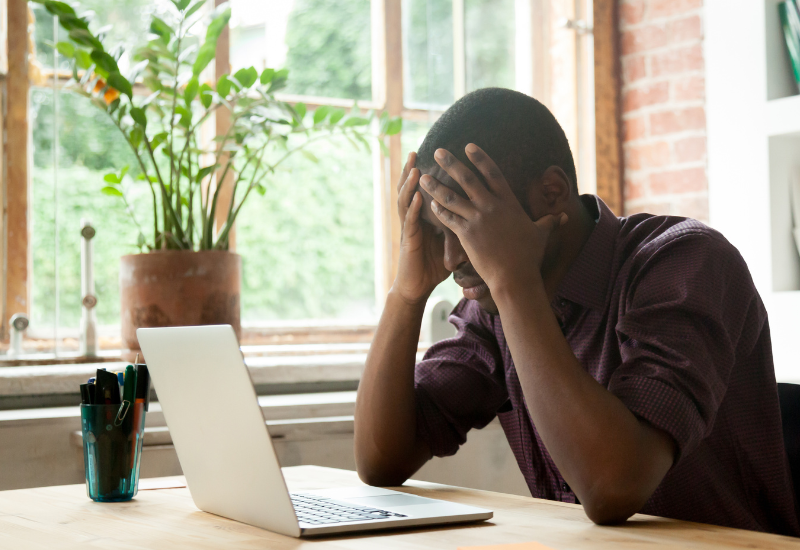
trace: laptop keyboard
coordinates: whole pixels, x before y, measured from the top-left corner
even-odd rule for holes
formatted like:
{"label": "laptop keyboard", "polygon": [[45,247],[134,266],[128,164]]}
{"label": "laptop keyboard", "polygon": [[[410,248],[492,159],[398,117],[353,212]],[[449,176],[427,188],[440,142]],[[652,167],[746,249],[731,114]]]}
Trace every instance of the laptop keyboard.
{"label": "laptop keyboard", "polygon": [[299,522],[315,525],[332,524],[338,523],[388,519],[396,517],[408,517],[403,515],[383,510],[348,503],[308,494],[291,494],[291,499]]}

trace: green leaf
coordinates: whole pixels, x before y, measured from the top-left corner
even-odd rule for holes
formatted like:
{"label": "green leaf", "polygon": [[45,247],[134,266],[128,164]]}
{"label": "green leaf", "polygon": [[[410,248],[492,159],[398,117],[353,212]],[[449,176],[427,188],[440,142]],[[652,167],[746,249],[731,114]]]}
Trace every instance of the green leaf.
{"label": "green leaf", "polygon": [[106,183],[113,184],[119,184],[122,182],[121,181],[117,174],[116,174],[112,172],[104,175],[103,179]]}
{"label": "green leaf", "polygon": [[332,109],[330,106],[325,105],[319,107],[314,111],[313,120],[314,125],[318,124],[325,120],[325,119]]}
{"label": "green leaf", "polygon": [[187,198],[185,196],[181,196],[181,198],[180,200],[182,205],[188,208],[189,207],[189,203]]}
{"label": "green leaf", "polygon": [[396,135],[402,131],[402,126],[403,120],[399,117],[392,119],[389,123],[385,132],[386,135]]}
{"label": "green leaf", "polygon": [[117,188],[116,187],[106,186],[101,189],[101,192],[106,195],[122,197],[123,193]]}
{"label": "green leaf", "polygon": [[217,83],[217,92],[220,96],[224,98],[228,96],[230,92],[232,84],[230,80],[227,75],[223,74],[219,79]]}
{"label": "green leaf", "polygon": [[180,105],[176,105],[175,112],[180,115],[179,124],[185,128],[189,128],[191,125],[192,116],[190,110]]}
{"label": "green leaf", "polygon": [[257,184],[256,187],[256,191],[262,196],[264,196],[266,192],[266,188],[265,186],[261,184]]}
{"label": "green leaf", "polygon": [[191,5],[187,11],[184,16],[185,20],[189,18],[201,8],[202,8],[206,0],[198,0],[193,4]]}
{"label": "green leaf", "polygon": [[137,239],[137,246],[141,248],[142,247],[144,246],[146,242],[146,238],[143,233],[139,232]]}
{"label": "green leaf", "polygon": [[130,112],[131,116],[136,123],[143,128],[146,128],[147,122],[146,115],[143,109],[137,107],[133,107]]}
{"label": "green leaf", "polygon": [[56,47],[57,51],[62,55],[66,57],[71,58],[75,55],[75,48],[70,42],[57,42]]}
{"label": "green leaf", "polygon": [[346,114],[344,109],[338,108],[337,109],[333,109],[330,115],[329,122],[331,124],[335,124],[341,120]]}
{"label": "green leaf", "polygon": [[129,170],[129,166],[127,165],[125,165],[120,171],[119,177],[120,181],[122,181]]}
{"label": "green leaf", "polygon": [[260,76],[260,82],[262,85],[266,85],[271,82],[275,74],[275,70],[271,68],[265,68],[262,72]]}
{"label": "green leaf", "polygon": [[233,76],[238,80],[242,87],[247,88],[251,87],[255,83],[258,78],[258,73],[254,67],[247,68],[243,68],[237,71]]}
{"label": "green leaf", "polygon": [[193,76],[189,81],[186,86],[184,92],[184,100],[187,106],[190,106],[192,102],[196,96],[199,89],[199,83],[197,77]]}
{"label": "green leaf", "polygon": [[319,163],[319,159],[311,152],[306,149],[301,149],[301,154],[309,160],[315,163]]}
{"label": "green leaf", "polygon": [[275,73],[271,81],[268,89],[268,93],[284,88],[288,79],[289,69],[281,69]]}
{"label": "green leaf", "polygon": [[215,43],[223,29],[228,23],[231,17],[231,9],[225,5],[223,9],[221,5],[217,10],[218,14],[214,16],[207,29],[206,36],[206,41],[213,40]]}
{"label": "green leaf", "polygon": [[189,4],[190,0],[172,0],[173,4],[181,11],[183,11]]}
{"label": "green leaf", "polygon": [[57,1],[45,1],[44,5],[48,12],[56,16],[69,15],[74,16],[77,14],[72,7],[67,4],[63,2]]}
{"label": "green leaf", "polygon": [[369,125],[370,120],[362,117],[356,117],[354,116],[349,118],[343,123],[343,127],[349,127]]}
{"label": "green leaf", "polygon": [[108,74],[108,84],[115,89],[126,95],[132,100],[132,87],[129,81],[118,72],[113,72]]}
{"label": "green leaf", "polygon": [[78,44],[102,51],[104,48],[97,38],[90,32],[86,29],[79,29],[70,30],[68,35],[71,40]]}
{"label": "green leaf", "polygon": [[139,146],[141,143],[144,135],[142,130],[140,127],[136,127],[131,130],[129,138],[134,149],[138,150]]}
{"label": "green leaf", "polygon": [[168,132],[164,131],[157,134],[150,140],[151,148],[155,151],[160,145],[166,141],[169,135]]}
{"label": "green leaf", "polygon": [[217,168],[219,167],[219,164],[215,164],[208,166],[204,167],[199,170],[194,180],[197,182],[203,181],[202,180]]}
{"label": "green leaf", "polygon": [[171,27],[165,22],[161,19],[153,15],[149,29],[151,33],[158,35],[164,42],[168,42],[173,32]]}
{"label": "green leaf", "polygon": [[217,40],[223,29],[229,22],[231,15],[231,9],[225,4],[217,8],[216,13],[218,13],[212,20],[207,29],[205,41],[198,51],[198,55],[193,65],[193,74],[197,76],[200,74],[215,56]]}
{"label": "green leaf", "polygon": [[59,22],[62,27],[68,31],[76,29],[81,29],[88,30],[88,24],[86,20],[77,17],[73,15],[63,14],[58,16]]}
{"label": "green leaf", "polygon": [[101,69],[110,75],[114,73],[120,73],[116,60],[109,54],[103,51],[93,50],[90,55],[97,68]]}
{"label": "green leaf", "polygon": [[294,105],[294,109],[298,122],[302,122],[302,121],[305,116],[307,109],[306,104],[299,102]]}
{"label": "green leaf", "polygon": [[87,51],[79,49],[75,51],[75,57],[77,66],[81,69],[85,70],[89,68],[93,63],[90,55]]}
{"label": "green leaf", "polygon": [[200,48],[197,56],[193,65],[193,75],[198,76],[215,57],[216,51],[216,40],[212,43],[204,43]]}
{"label": "green leaf", "polygon": [[212,103],[213,97],[212,93],[213,89],[207,84],[205,83],[200,86],[199,91],[200,95],[200,99],[204,107],[204,108],[208,109]]}

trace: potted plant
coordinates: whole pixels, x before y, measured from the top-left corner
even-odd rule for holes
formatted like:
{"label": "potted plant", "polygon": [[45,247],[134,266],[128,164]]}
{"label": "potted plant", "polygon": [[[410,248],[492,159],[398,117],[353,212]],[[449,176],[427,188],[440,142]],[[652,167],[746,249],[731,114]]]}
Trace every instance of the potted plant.
{"label": "potted plant", "polygon": [[[108,51],[104,45],[105,29],[91,30],[91,14],[78,14],[73,6],[59,1],[32,0],[42,4],[68,33],[69,40],[54,44],[60,54],[71,60],[72,77],[67,86],[107,113],[129,144],[136,160],[137,181],[131,181],[128,165],[104,176],[103,193],[119,197],[137,228],[140,253],[121,257],[120,273],[122,341],[126,356],[139,349],[134,330],[140,327],[229,323],[240,333],[239,304],[241,257],[229,251],[230,234],[241,208],[253,193],[265,194],[265,180],[297,151],[315,161],[308,148],[314,141],[344,134],[355,146],[367,148],[375,126],[379,145],[385,149],[384,136],[400,132],[401,120],[375,114],[322,106],[309,113],[302,102],[292,105],[275,98],[275,93],[287,84],[288,70],[244,68],[211,82],[205,79],[215,55],[217,40],[232,15],[226,4],[209,13],[203,10],[206,0],[171,0],[175,8],[171,22],[152,16],[149,36],[128,56],[121,47]],[[141,224],[142,215],[133,208],[125,191],[130,184],[150,187],[152,220]],[[230,121],[228,132],[204,143],[200,130],[224,112]],[[221,190],[229,185],[230,200],[223,204]],[[201,23],[207,22],[203,38],[195,34]]]}

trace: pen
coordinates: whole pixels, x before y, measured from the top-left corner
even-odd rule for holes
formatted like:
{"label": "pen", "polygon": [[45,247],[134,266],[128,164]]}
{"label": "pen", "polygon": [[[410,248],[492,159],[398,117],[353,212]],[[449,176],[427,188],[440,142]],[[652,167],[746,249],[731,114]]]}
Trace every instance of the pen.
{"label": "pen", "polygon": [[98,369],[96,375],[96,404],[117,405],[121,403],[119,387],[117,376],[110,372],[104,370]]}
{"label": "pen", "polygon": [[89,383],[80,385],[81,403],[85,405],[91,404],[91,401],[89,391]]}
{"label": "pen", "polygon": [[137,364],[135,368],[136,370],[136,389],[135,396],[136,398],[135,403],[144,403],[144,410],[148,412],[150,399],[150,389],[151,383],[148,370],[146,364]]}

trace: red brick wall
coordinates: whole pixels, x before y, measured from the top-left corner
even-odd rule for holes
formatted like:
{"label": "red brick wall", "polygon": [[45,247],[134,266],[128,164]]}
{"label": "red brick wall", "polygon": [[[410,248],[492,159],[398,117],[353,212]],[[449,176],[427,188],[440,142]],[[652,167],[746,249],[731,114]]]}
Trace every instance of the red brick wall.
{"label": "red brick wall", "polygon": [[708,221],[708,192],[706,166],[705,83],[703,48],[703,0],[619,0],[622,77],[622,102],[625,214],[645,212],[686,216]]}

